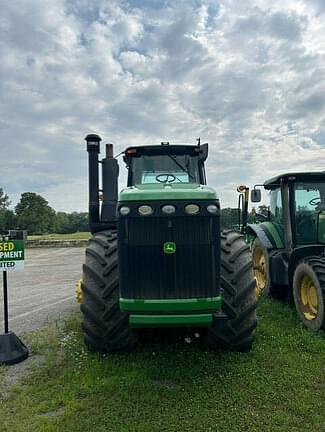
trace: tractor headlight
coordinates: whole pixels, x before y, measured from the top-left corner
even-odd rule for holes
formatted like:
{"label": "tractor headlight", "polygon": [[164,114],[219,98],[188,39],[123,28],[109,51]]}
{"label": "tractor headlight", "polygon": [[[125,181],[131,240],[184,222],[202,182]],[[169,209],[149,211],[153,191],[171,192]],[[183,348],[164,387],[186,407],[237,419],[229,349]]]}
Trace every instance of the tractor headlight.
{"label": "tractor headlight", "polygon": [[185,206],[185,212],[191,215],[195,215],[196,214],[200,211],[200,207],[196,204],[189,204]]}
{"label": "tractor headlight", "polygon": [[174,205],[164,205],[161,209],[163,213],[167,214],[171,214],[175,213],[176,209]]}
{"label": "tractor headlight", "polygon": [[125,216],[129,214],[130,212],[130,208],[126,206],[124,206],[120,208],[119,211],[121,215]]}
{"label": "tractor headlight", "polygon": [[213,214],[217,213],[218,209],[218,207],[216,205],[212,204],[211,204],[207,206],[207,211],[212,214]]}
{"label": "tractor headlight", "polygon": [[153,212],[153,208],[151,206],[147,205],[142,205],[138,208],[138,212],[143,216],[147,216],[152,214]]}

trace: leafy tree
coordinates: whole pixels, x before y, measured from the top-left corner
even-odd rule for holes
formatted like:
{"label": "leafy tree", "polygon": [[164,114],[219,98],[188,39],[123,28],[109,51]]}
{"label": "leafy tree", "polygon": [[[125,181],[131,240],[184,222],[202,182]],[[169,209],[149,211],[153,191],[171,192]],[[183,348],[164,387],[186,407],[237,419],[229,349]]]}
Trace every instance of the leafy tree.
{"label": "leafy tree", "polygon": [[70,214],[63,212],[57,212],[55,219],[55,231],[62,234],[69,233],[84,231],[89,231],[88,220],[88,213],[84,212],[78,213],[80,212],[74,212]]}
{"label": "leafy tree", "polygon": [[0,233],[2,232],[6,232],[11,229],[16,229],[17,223],[16,217],[13,211],[8,209],[4,209],[6,210],[0,211]]}
{"label": "leafy tree", "polygon": [[69,227],[71,231],[70,232],[84,231],[88,231],[89,230],[88,219],[88,213],[86,212],[77,213],[79,212],[74,212],[70,214],[69,215]]}
{"label": "leafy tree", "polygon": [[[238,208],[225,208],[221,210],[221,229],[229,229],[231,228],[238,229],[239,213]],[[248,214],[248,223],[251,224],[257,223],[264,220],[268,217],[269,211],[268,206],[264,205],[259,205],[257,212],[254,206]]]}
{"label": "leafy tree", "polygon": [[265,205],[261,205],[258,208],[258,210],[257,214],[264,215],[264,216],[268,216],[269,211],[269,207]]}
{"label": "leafy tree", "polygon": [[10,201],[8,195],[4,192],[3,188],[0,187],[0,210],[3,210],[8,209],[9,205],[10,205]]}
{"label": "leafy tree", "polygon": [[0,189],[0,233],[4,233],[5,232],[9,229],[13,229],[15,226],[15,217],[13,211],[9,210],[10,201],[8,196],[1,187]]}
{"label": "leafy tree", "polygon": [[55,216],[55,220],[54,227],[56,233],[64,234],[66,233],[70,233],[69,218],[69,214],[68,214],[64,212],[57,212]]}
{"label": "leafy tree", "polygon": [[239,216],[239,210],[236,208],[225,208],[221,210],[221,227],[222,231],[223,229],[238,228]]}
{"label": "leafy tree", "polygon": [[248,223],[256,223],[256,210],[254,206],[248,214]]}
{"label": "leafy tree", "polygon": [[41,196],[32,192],[26,192],[21,195],[20,202],[16,205],[15,210],[17,218],[17,223],[20,229],[27,230],[29,234],[42,234],[54,231],[55,211],[49,206],[47,201]]}

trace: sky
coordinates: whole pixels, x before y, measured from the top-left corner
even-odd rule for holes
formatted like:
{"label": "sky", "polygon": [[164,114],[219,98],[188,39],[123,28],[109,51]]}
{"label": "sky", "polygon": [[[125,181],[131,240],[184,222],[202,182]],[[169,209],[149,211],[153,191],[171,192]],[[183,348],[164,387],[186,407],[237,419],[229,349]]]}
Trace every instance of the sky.
{"label": "sky", "polygon": [[[0,0],[0,184],[15,205],[23,192],[35,192],[42,195],[56,211],[86,211],[88,205],[87,156],[84,138],[88,133],[99,133],[104,143],[114,143],[116,155],[130,145],[158,144],[162,141],[195,144],[198,136],[202,142],[209,142],[209,158],[207,164],[208,183],[218,191],[223,207],[237,205],[236,187],[240,184],[254,185],[282,172],[325,170],[325,2],[321,0],[224,0],[9,0]],[[120,187],[125,185],[125,170],[121,169]]]}

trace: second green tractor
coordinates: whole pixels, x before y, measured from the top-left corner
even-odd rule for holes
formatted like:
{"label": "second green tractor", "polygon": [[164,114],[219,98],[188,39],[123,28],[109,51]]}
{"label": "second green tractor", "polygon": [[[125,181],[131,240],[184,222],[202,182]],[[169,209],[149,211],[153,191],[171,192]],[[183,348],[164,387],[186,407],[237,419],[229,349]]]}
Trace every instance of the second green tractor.
{"label": "second green tractor", "polygon": [[[259,223],[247,224],[248,190],[245,186],[241,187],[243,208],[242,230],[246,235],[251,245],[252,256],[256,285],[257,298],[261,295],[270,295],[277,298],[284,299],[293,298],[298,315],[305,326],[310,329],[315,330],[325,329],[325,172],[299,172],[279,175],[264,182],[263,187],[269,194],[270,205],[267,214],[259,215]],[[261,191],[255,186],[251,193],[251,201],[256,203],[261,201]]]}

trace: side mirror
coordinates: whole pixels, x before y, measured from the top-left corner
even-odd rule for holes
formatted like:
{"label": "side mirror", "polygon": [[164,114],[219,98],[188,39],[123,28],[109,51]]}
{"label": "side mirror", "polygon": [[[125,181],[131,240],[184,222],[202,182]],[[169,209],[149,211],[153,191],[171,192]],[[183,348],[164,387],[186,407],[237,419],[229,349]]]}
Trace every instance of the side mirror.
{"label": "side mirror", "polygon": [[252,189],[251,192],[251,202],[252,202],[256,203],[261,201],[261,190],[259,189]]}

